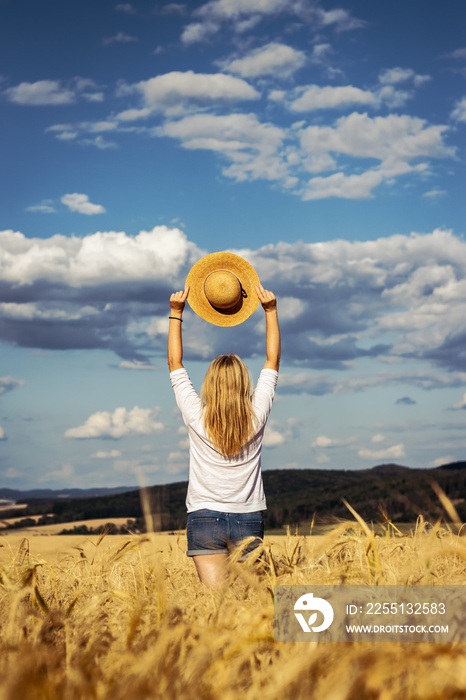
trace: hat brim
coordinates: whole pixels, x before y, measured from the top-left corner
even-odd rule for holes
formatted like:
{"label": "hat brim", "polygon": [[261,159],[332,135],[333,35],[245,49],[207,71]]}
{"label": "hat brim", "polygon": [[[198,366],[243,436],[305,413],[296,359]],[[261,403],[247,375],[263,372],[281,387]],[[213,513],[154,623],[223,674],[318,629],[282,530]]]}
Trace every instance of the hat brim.
{"label": "hat brim", "polygon": [[[194,312],[210,323],[219,326],[235,326],[247,319],[257,308],[259,301],[255,287],[260,284],[259,278],[251,264],[236,254],[225,252],[216,252],[203,257],[192,267],[185,282],[190,288],[187,300]],[[243,295],[237,305],[230,309],[220,309],[213,306],[206,297],[204,290],[204,284],[207,277],[216,270],[226,270],[234,274],[240,282],[243,291]]]}

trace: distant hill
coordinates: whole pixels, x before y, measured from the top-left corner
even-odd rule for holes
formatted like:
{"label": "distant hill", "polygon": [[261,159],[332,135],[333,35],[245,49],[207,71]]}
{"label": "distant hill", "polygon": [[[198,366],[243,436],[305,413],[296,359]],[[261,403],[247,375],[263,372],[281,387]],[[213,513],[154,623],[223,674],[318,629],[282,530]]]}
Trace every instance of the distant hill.
{"label": "distant hill", "polygon": [[[394,522],[414,522],[421,513],[427,520],[434,521],[446,514],[432,487],[433,480],[439,484],[455,506],[461,519],[466,522],[466,462],[459,462],[436,468],[416,469],[394,464],[385,464],[362,470],[287,469],[264,471],[263,476],[268,508],[265,515],[267,529],[309,523],[315,514],[317,524],[352,517],[343,502],[342,497],[367,521],[382,522],[385,514]],[[140,490],[95,489],[96,495],[75,497],[70,490],[64,498],[64,491],[41,492],[40,497],[24,496],[35,492],[16,492],[16,501],[26,501],[29,505],[20,513],[25,518],[40,514],[42,523],[63,522],[100,518],[125,517],[134,521],[138,529],[144,530],[143,509]],[[186,518],[185,502],[187,481],[171,484],[151,487],[142,491],[146,512],[151,512],[154,530],[185,528]],[[3,488],[0,492],[1,499],[8,490]],[[11,517],[18,515],[18,511],[11,511]]]}
{"label": "distant hill", "polygon": [[86,498],[103,495],[110,495],[134,490],[135,486],[122,486],[120,487],[106,488],[102,487],[85,489],[73,488],[57,490],[47,489],[36,489],[24,491],[6,488],[0,488],[0,501],[3,500],[18,502],[26,502],[32,499],[39,499],[74,498]]}

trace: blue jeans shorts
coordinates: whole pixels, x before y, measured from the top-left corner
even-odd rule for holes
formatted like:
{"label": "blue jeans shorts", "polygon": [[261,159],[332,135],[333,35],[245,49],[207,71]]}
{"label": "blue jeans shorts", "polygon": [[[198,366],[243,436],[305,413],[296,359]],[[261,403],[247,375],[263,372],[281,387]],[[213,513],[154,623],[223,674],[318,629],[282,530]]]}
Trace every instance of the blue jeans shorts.
{"label": "blue jeans shorts", "polygon": [[263,515],[261,511],[244,513],[226,513],[204,509],[188,513],[187,532],[188,547],[187,556],[194,556],[207,554],[228,553],[243,540],[252,536],[257,538],[248,545],[243,552],[243,556],[247,554],[260,545],[264,535],[264,526]]}

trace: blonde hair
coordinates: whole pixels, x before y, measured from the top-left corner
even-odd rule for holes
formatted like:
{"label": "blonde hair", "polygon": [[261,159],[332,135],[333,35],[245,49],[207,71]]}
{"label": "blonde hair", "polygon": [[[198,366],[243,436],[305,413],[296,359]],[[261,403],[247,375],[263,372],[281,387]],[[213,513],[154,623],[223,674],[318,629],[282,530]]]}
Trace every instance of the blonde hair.
{"label": "blonde hair", "polygon": [[240,453],[255,432],[253,422],[255,417],[252,405],[252,384],[248,370],[243,361],[236,354],[220,355],[212,361],[206,373],[202,387],[201,396],[203,407],[203,413],[204,427],[207,435],[215,447],[226,457],[232,457]]}

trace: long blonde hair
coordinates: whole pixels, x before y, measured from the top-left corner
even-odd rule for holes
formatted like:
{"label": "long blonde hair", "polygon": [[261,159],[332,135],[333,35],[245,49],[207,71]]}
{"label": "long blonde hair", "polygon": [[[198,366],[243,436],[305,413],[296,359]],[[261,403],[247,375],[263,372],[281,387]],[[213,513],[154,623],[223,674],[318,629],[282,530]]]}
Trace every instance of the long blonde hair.
{"label": "long blonde hair", "polygon": [[203,407],[203,416],[205,432],[215,447],[226,457],[232,457],[240,453],[246,444],[254,434],[254,427],[253,422],[255,418],[251,400],[252,394],[252,384],[248,370],[243,361],[236,354],[220,355],[212,361],[206,373],[202,387],[201,396]]}

